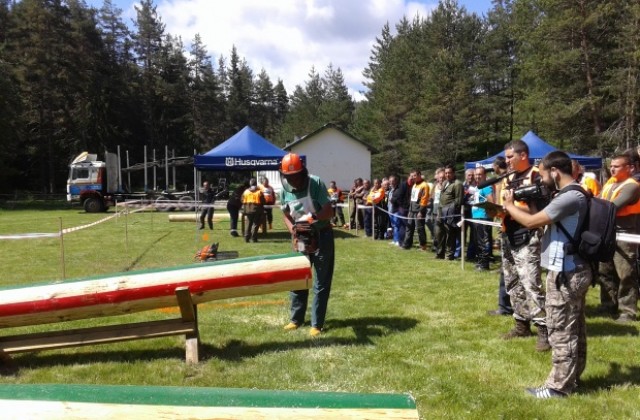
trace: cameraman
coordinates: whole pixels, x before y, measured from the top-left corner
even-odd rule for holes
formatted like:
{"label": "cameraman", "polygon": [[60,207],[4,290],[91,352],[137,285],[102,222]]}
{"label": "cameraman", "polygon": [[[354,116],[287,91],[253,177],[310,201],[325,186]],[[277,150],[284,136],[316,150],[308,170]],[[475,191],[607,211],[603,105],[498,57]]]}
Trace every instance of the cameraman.
{"label": "cameraman", "polygon": [[[523,226],[506,213],[503,220],[502,231],[502,246],[503,262],[502,267],[507,293],[509,294],[514,312],[515,327],[502,337],[508,339],[531,336],[530,325],[532,321],[538,328],[537,351],[546,351],[550,349],[548,342],[544,308],[545,304],[545,298],[541,280],[540,255],[540,230]],[[539,170],[530,164],[529,157],[529,147],[523,140],[515,140],[505,145],[505,157],[509,170],[512,174],[504,179],[502,189],[504,195],[505,190],[533,185],[540,180]],[[533,215],[542,205],[533,201],[515,201],[516,205]]]}
{"label": "cameraman", "polygon": [[[310,336],[315,337],[320,335],[323,329],[333,276],[335,255],[334,246],[334,237],[330,221],[333,211],[326,187],[319,177],[310,174],[299,156],[294,153],[289,153],[282,159],[280,172],[283,179],[280,200],[284,216],[284,222],[291,234],[296,238],[298,222],[304,221],[308,223],[306,227],[317,240],[317,251],[307,254],[313,267],[313,287],[314,295],[311,314],[311,325]],[[294,330],[300,327],[304,321],[308,300],[309,290],[290,291],[291,301],[291,315],[290,322],[283,328],[287,330]]]}
{"label": "cameraman", "polygon": [[571,241],[557,227],[558,222],[574,237],[586,218],[588,207],[587,198],[580,192],[572,190],[562,191],[570,184],[577,184],[572,177],[571,159],[564,152],[554,151],[546,155],[540,163],[539,170],[544,185],[559,192],[544,209],[532,215],[514,203],[513,190],[504,191],[504,207],[511,218],[529,229],[534,229],[546,226],[542,240],[542,250],[541,263],[548,271],[546,278],[546,324],[548,328],[548,339],[552,349],[552,369],[544,385],[538,388],[528,388],[528,392],[537,398],[563,397],[571,393],[585,368],[586,361],[585,297],[591,282],[591,271],[589,265],[577,254],[566,252],[567,246]]}

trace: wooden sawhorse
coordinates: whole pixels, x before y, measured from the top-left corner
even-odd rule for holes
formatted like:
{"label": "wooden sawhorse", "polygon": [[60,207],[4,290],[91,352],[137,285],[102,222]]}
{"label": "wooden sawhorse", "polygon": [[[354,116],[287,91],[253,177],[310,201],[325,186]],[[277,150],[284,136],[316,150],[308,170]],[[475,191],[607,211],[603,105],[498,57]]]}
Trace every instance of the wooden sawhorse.
{"label": "wooden sawhorse", "polygon": [[122,324],[48,332],[44,332],[0,337],[0,350],[6,354],[34,351],[38,351],[107,343],[149,338],[154,338],[173,335],[185,335],[185,353],[186,363],[195,364],[199,362],[199,336],[197,314],[197,306],[193,302],[188,287],[180,287],[175,289],[175,293],[181,314],[181,318],[136,323]]}

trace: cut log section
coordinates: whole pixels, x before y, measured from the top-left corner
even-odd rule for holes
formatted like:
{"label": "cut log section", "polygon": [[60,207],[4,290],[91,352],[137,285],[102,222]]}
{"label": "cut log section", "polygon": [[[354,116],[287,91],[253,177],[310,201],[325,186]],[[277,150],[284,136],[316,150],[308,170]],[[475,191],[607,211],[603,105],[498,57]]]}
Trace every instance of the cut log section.
{"label": "cut log section", "polygon": [[157,269],[33,285],[0,288],[0,328],[34,325],[130,313],[168,307],[176,306],[175,290],[182,287],[187,287],[195,304],[209,301],[310,288],[312,275],[309,260],[300,254],[285,254],[188,265],[171,268]]}
{"label": "cut log section", "polygon": [[308,392],[210,388],[161,387],[74,385],[12,385],[0,385],[0,408],[4,419],[29,420],[121,419],[126,418],[144,420],[171,419],[288,419],[292,420],[311,419],[356,419],[417,420],[418,414],[414,398],[405,394],[361,394],[330,392]]}

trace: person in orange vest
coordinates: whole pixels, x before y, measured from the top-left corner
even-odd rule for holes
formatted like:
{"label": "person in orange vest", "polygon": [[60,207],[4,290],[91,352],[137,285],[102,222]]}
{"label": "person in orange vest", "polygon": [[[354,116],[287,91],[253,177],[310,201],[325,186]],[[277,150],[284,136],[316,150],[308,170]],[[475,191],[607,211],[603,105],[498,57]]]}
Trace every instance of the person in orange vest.
{"label": "person in orange vest", "polygon": [[261,224],[264,213],[264,209],[265,199],[262,191],[258,188],[256,178],[251,178],[249,182],[249,188],[245,190],[242,196],[243,212],[247,219],[247,224],[244,236],[246,242],[252,241],[257,243],[258,230]]}
{"label": "person in orange vest", "polygon": [[[269,179],[264,175],[261,179],[261,183],[259,187],[263,194],[265,199],[265,206],[273,206],[276,201],[275,192],[273,188],[269,184]],[[273,207],[265,207],[265,214],[266,220],[268,224],[269,230],[273,229],[272,225],[273,221]]]}
{"label": "person in orange vest", "polygon": [[[612,262],[601,263],[599,279],[601,303],[600,312],[617,318],[618,322],[623,323],[635,321],[637,317],[638,285],[638,276],[636,262],[637,244],[617,241],[616,251]],[[616,232],[633,234],[638,233],[637,227],[638,217],[640,213],[640,184],[632,178],[633,170],[633,162],[630,156],[625,153],[614,157],[610,164],[611,177],[603,186],[600,197],[614,203],[618,209],[616,213]]]}
{"label": "person in orange vest", "polygon": [[417,230],[419,244],[422,251],[427,251],[426,228],[425,230],[427,208],[430,198],[431,191],[427,182],[422,178],[421,171],[413,169],[410,174],[412,181],[412,185],[410,194],[409,207],[405,236],[403,242],[402,248],[407,250],[412,249],[414,233]]}
{"label": "person in orange vest", "polygon": [[372,221],[373,223],[373,236],[374,240],[383,239],[386,232],[386,218],[382,217],[386,215],[384,206],[385,198],[385,189],[382,184],[380,179],[375,178],[373,182],[373,185],[366,198],[366,205],[371,207],[376,206],[375,213],[375,220],[372,219],[373,213],[373,208],[366,208],[364,216],[365,230],[366,237],[372,236]]}
{"label": "person in orange vest", "polygon": [[330,181],[328,192],[331,203],[333,210],[333,216],[331,222],[335,226],[345,227],[345,220],[343,211],[340,205],[344,203],[343,191],[336,186],[336,181]]}
{"label": "person in orange vest", "polygon": [[601,191],[601,187],[597,180],[588,176],[585,176],[584,171],[584,167],[576,160],[572,158],[572,175],[576,181],[586,191],[590,192],[594,196],[598,196]]}

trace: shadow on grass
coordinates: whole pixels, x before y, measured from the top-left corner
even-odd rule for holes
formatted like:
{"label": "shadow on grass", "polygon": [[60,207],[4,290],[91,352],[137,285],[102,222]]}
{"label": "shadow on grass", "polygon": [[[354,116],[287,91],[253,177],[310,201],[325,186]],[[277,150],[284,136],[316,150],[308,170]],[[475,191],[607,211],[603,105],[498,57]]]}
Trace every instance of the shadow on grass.
{"label": "shadow on grass", "polygon": [[[201,362],[211,359],[216,359],[239,362],[245,359],[254,357],[267,352],[280,352],[297,349],[336,346],[370,345],[374,343],[372,338],[406,331],[415,327],[418,323],[417,319],[402,317],[364,317],[341,320],[333,320],[327,323],[327,334],[315,339],[306,336],[295,342],[287,341],[276,341],[252,344],[236,339],[230,340],[220,347],[201,342],[199,355]],[[50,367],[59,365],[66,366],[108,362],[121,363],[134,361],[149,361],[161,359],[185,359],[185,348],[173,346],[151,350],[109,351],[95,351],[100,347],[93,347],[85,352],[75,352],[71,354],[44,354],[28,353],[12,356],[12,366],[6,365],[4,370],[0,362],[0,375],[15,375],[19,373],[19,369],[29,368],[33,369]],[[355,337],[332,337],[329,331],[336,331],[342,329],[351,329]]]}
{"label": "shadow on grass", "polygon": [[148,252],[153,249],[155,245],[161,242],[164,238],[168,237],[171,233],[172,232],[168,232],[158,238],[153,242],[136,257],[126,269],[126,271],[129,271],[135,268],[137,265]]}
{"label": "shadow on grass", "polygon": [[619,324],[611,319],[594,320],[596,319],[587,319],[587,337],[598,336],[624,336],[628,335],[635,336],[640,335],[637,327],[631,324]]}
{"label": "shadow on grass", "polygon": [[98,346],[90,346],[87,351],[66,354],[54,353],[50,354],[34,353],[24,353],[12,355],[12,362],[3,366],[7,369],[0,369],[0,375],[6,376],[19,374],[19,370],[28,368],[32,369],[45,368],[49,368],[55,366],[68,366],[98,363],[127,363],[133,361],[149,361],[161,359],[185,359],[185,351],[184,347],[165,347],[152,350],[106,351],[94,350],[101,348]]}
{"label": "shadow on grass", "polygon": [[[203,359],[215,358],[223,360],[236,361],[254,357],[267,352],[278,352],[303,348],[311,348],[335,346],[374,345],[373,338],[406,331],[415,327],[419,323],[416,319],[401,317],[364,317],[359,318],[340,320],[333,320],[327,323],[327,329],[328,333],[314,339],[307,338],[294,342],[268,342],[257,344],[249,344],[240,340],[231,340],[220,348],[204,344],[200,354]],[[341,329],[351,329],[355,337],[332,337],[330,332]]]}
{"label": "shadow on grass", "polygon": [[640,366],[626,366],[624,367],[618,363],[612,361],[609,366],[609,370],[606,374],[581,380],[579,388],[576,390],[581,394],[586,394],[598,392],[609,389],[617,385],[640,385]]}

